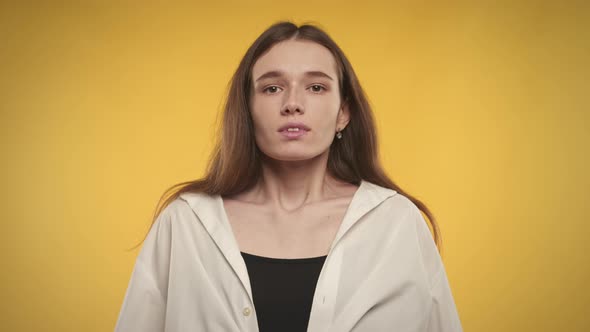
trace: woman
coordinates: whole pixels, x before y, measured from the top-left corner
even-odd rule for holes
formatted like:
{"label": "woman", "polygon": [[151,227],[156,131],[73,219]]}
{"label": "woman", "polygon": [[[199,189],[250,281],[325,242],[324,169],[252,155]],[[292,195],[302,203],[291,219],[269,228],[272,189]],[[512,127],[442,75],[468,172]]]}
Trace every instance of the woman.
{"label": "woman", "polygon": [[[265,30],[247,51],[232,79],[224,113],[221,134],[204,179],[175,185],[156,212],[154,221],[137,258],[115,331],[250,331],[312,331],[462,331],[461,325],[437,246],[440,242],[439,228],[425,205],[402,190],[387,177],[378,162],[375,128],[369,104],[347,58],[330,37],[318,27],[281,22]],[[427,215],[434,231],[433,238],[420,210]]]}

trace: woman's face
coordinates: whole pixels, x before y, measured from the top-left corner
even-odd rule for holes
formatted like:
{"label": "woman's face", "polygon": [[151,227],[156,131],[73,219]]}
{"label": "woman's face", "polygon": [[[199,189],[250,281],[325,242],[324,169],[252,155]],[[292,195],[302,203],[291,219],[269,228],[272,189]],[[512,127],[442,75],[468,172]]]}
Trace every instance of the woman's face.
{"label": "woman's face", "polygon": [[[341,105],[336,61],[328,49],[317,43],[299,40],[288,40],[276,44],[256,61],[252,69],[252,86],[250,108],[254,124],[256,144],[265,155],[276,160],[293,161],[310,159],[328,151],[338,129],[342,130],[350,120],[347,105]],[[298,129],[286,129],[303,125]]]}

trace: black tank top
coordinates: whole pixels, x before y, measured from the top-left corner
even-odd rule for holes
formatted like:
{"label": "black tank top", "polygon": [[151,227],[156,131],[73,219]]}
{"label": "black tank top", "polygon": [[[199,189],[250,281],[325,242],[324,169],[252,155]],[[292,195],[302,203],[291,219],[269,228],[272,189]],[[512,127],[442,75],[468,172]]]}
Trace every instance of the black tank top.
{"label": "black tank top", "polygon": [[274,258],[259,256],[241,252],[247,267],[251,284],[253,299],[258,321],[259,332],[305,332],[308,325],[314,293],[318,278],[326,256],[292,259]]}

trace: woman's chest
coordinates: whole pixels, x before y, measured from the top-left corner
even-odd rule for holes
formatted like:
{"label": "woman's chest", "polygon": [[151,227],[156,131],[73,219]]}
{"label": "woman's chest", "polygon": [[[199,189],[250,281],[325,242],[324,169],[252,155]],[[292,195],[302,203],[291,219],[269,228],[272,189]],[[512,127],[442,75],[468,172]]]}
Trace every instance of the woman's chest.
{"label": "woman's chest", "polygon": [[264,207],[256,207],[237,202],[227,201],[225,205],[226,213],[234,235],[238,244],[240,251],[260,256],[279,258],[298,258],[323,256],[327,254],[339,228],[348,206],[347,201],[325,203],[307,207],[296,213],[283,213]]}

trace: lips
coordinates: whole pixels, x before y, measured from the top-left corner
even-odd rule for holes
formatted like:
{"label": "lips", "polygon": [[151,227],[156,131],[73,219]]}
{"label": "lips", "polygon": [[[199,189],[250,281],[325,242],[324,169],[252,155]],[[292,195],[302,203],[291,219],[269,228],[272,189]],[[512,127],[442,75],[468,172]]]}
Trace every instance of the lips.
{"label": "lips", "polygon": [[300,131],[298,132],[305,131],[309,131],[311,130],[308,126],[301,122],[288,122],[288,123],[282,126],[278,129],[279,132],[286,131],[292,132],[291,131],[295,132]]}

